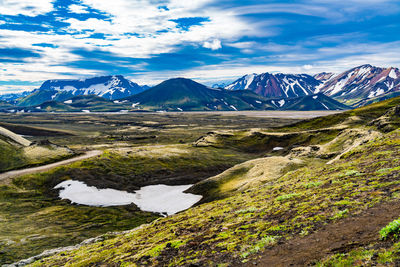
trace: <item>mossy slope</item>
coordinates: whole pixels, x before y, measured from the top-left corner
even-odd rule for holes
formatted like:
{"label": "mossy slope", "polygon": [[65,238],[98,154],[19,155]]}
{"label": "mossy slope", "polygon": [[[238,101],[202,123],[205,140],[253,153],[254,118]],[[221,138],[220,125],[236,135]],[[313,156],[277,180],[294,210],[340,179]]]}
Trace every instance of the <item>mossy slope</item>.
{"label": "mossy slope", "polygon": [[[400,183],[399,179],[400,173],[399,163],[400,157],[400,131],[396,130],[361,144],[344,154],[330,165],[314,166],[307,166],[288,172],[282,176],[271,179],[261,186],[256,186],[227,198],[203,204],[174,216],[159,220],[134,232],[90,245],[35,262],[33,266],[58,266],[127,264],[148,265],[188,265],[192,263],[203,265],[231,264],[235,263],[240,264],[258,255],[265,247],[272,246],[288,238],[307,235],[323,225],[360,212],[379,203],[399,197]],[[382,107],[382,112],[369,111],[379,117],[385,113]]]}

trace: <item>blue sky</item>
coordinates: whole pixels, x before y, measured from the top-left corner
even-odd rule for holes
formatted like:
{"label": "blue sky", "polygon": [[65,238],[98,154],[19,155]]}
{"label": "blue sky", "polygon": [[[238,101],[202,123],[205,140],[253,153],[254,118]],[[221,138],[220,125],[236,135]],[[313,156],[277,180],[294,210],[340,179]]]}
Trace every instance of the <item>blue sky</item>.
{"label": "blue sky", "polygon": [[400,2],[396,0],[348,0],[344,1],[328,0],[245,1],[223,0],[111,0],[0,0],[0,93],[32,89],[38,87],[44,80],[92,77],[100,75],[121,74],[138,83],[152,85],[172,77],[188,77],[207,84],[232,80],[247,73],[277,72],[314,74],[323,71],[340,72],[355,66],[368,63],[379,66],[400,66]]}

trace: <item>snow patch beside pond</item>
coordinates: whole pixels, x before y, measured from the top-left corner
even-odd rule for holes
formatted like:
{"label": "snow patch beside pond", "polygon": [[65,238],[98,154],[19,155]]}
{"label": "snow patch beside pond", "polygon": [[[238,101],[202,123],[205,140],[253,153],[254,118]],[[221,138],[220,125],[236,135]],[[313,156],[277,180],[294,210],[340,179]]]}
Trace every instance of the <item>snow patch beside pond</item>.
{"label": "snow patch beside pond", "polygon": [[146,211],[160,213],[164,213],[171,215],[183,210],[189,208],[200,200],[203,196],[186,193],[182,193],[193,185],[188,185],[170,186],[161,184],[142,187],[142,188],[134,193],[112,189],[99,189],[93,186],[87,186],[84,182],[72,180],[68,180],[60,183],[53,188],[56,189],[61,189],[58,196],[62,199],[67,199],[74,203],[90,206],[99,206],[103,207],[110,206],[128,205],[133,203],[139,207],[142,211]]}

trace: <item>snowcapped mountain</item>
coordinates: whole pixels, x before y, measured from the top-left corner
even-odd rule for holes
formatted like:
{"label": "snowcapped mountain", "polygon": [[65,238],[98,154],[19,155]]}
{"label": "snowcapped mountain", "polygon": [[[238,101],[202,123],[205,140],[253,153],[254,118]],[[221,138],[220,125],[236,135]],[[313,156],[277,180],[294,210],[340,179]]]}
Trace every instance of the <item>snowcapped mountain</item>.
{"label": "snowcapped mountain", "polygon": [[244,76],[224,88],[228,90],[250,90],[267,98],[273,98],[282,97],[286,98],[304,96],[313,94],[316,87],[322,84],[322,82],[307,74],[284,74],[280,73],[276,74],[265,73],[261,74],[250,74]]}
{"label": "snowcapped mountain", "polygon": [[254,74],[248,74],[240,78],[232,83],[232,84],[225,86],[225,89],[230,90],[242,90],[249,89],[250,84],[252,83],[257,74],[253,73]]}
{"label": "snowcapped mountain", "polygon": [[381,68],[372,66],[367,64],[352,69],[330,78],[320,89],[321,92],[338,100],[348,104],[363,105],[363,101],[398,91],[400,91],[400,69],[391,67],[389,68]]}
{"label": "snowcapped mountain", "polygon": [[319,81],[324,82],[328,81],[330,79],[334,76],[334,73],[322,72],[323,73],[319,73],[313,76],[313,77]]}
{"label": "snowcapped mountain", "polygon": [[75,96],[84,95],[96,95],[111,100],[119,99],[140,93],[147,89],[147,86],[141,86],[127,79],[120,75],[113,76],[104,76],[87,79],[73,80],[49,80],[44,82],[40,88],[36,90],[31,94],[24,98],[19,102],[19,106],[29,106],[38,105],[46,101],[52,100],[63,101]]}

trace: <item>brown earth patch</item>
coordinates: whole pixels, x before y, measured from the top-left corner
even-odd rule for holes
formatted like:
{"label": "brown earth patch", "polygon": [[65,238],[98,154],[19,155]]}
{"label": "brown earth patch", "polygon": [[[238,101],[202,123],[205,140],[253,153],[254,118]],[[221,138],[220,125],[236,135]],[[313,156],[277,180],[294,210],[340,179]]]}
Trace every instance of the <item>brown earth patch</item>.
{"label": "brown earth patch", "polygon": [[387,224],[400,216],[400,201],[393,201],[379,204],[359,214],[322,227],[320,230],[305,237],[296,237],[288,241],[265,250],[262,254],[260,259],[250,261],[246,266],[301,266],[314,265],[317,261],[322,259],[329,255],[347,252],[355,248],[379,241],[379,231]]}

